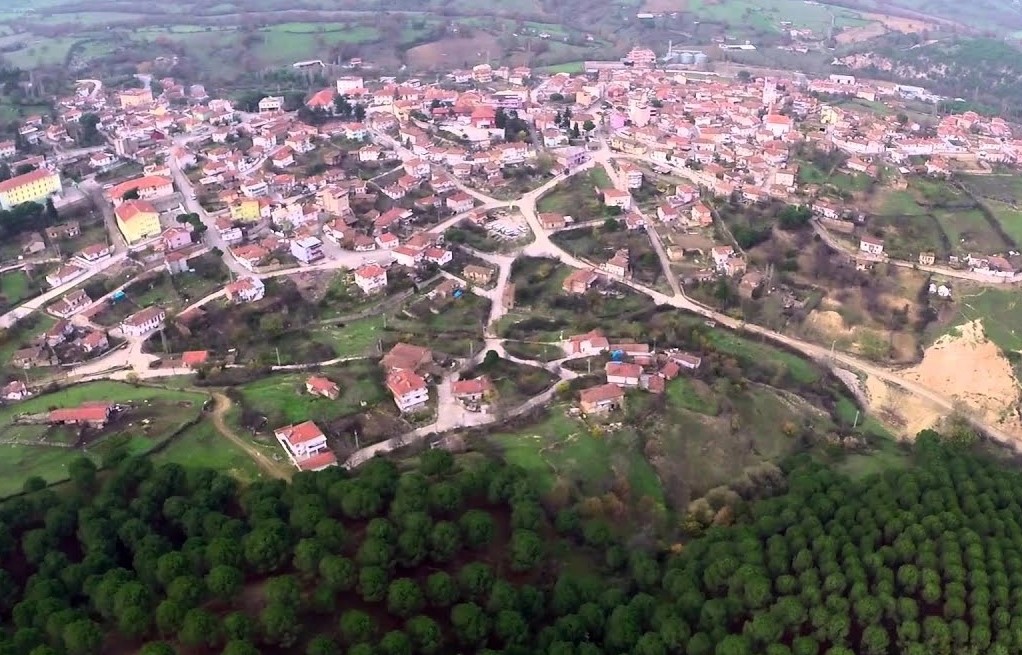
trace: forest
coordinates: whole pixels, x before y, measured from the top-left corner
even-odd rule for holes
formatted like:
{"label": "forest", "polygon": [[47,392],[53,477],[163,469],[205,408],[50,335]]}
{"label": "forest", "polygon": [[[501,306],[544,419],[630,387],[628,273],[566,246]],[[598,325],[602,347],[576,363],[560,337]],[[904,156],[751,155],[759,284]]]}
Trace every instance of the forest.
{"label": "forest", "polygon": [[0,610],[3,614],[0,654],[41,655],[220,653],[227,655],[270,653],[414,655],[445,653],[696,655],[1005,654],[1022,650],[1022,477],[926,431],[914,445],[914,467],[852,480],[802,455],[786,463],[787,492],[736,508],[734,526],[715,526],[684,544],[659,543],[627,520],[610,520],[590,504],[540,497],[524,471],[481,456],[458,458],[438,449],[425,452],[411,468],[378,458],[354,473],[338,469],[296,475],[292,483],[258,482],[242,489],[234,479],[215,471],[120,457],[101,471],[85,457],[70,466],[71,482],[56,489],[32,481],[24,494],[0,505]]}

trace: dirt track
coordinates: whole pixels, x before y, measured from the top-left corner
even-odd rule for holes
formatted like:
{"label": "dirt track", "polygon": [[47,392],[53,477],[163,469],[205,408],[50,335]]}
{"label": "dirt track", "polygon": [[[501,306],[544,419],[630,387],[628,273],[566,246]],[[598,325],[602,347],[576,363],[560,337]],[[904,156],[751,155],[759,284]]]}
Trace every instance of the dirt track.
{"label": "dirt track", "polygon": [[273,462],[257,449],[239,436],[228,427],[224,419],[225,415],[231,408],[233,403],[227,396],[220,392],[212,392],[215,400],[215,406],[211,416],[214,426],[219,433],[240,448],[269,476],[278,479],[289,480],[290,476],[277,464]]}

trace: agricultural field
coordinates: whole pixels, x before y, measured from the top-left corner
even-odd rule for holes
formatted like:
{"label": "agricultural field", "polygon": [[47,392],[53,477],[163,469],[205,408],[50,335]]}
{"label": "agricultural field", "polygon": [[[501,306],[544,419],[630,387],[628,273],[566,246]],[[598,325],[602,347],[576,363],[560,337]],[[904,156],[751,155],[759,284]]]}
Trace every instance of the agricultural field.
{"label": "agricultural field", "polygon": [[152,457],[155,463],[174,463],[187,467],[198,468],[202,467],[214,469],[228,474],[242,482],[251,482],[262,479],[264,475],[249,455],[218,433],[212,423],[204,420],[188,428],[166,445],[155,452]]}
{"label": "agricultural field", "polygon": [[344,417],[349,416],[371,409],[388,398],[383,385],[382,373],[375,362],[348,362],[329,367],[315,374],[326,377],[338,384],[342,393],[337,400],[307,394],[304,383],[312,373],[274,374],[240,386],[236,390],[243,406],[247,409],[259,412],[265,416],[267,427],[271,429],[312,419],[322,426]]}
{"label": "agricultural field", "polygon": [[31,278],[23,270],[15,270],[0,274],[0,312],[5,311],[41,293],[41,284],[45,283],[41,277]]}
{"label": "agricultural field", "polygon": [[[5,483],[0,484],[0,490],[10,493],[19,490],[24,480],[37,475],[50,482],[62,480],[66,473],[61,473],[66,464],[85,453],[92,457],[102,457],[119,450],[134,454],[143,454],[153,450],[199,416],[207,397],[204,393],[173,390],[150,386],[141,386],[109,381],[79,384],[0,408],[0,441],[17,442],[3,447],[13,455],[2,459]],[[75,407],[85,402],[101,400],[130,405],[130,409],[103,428],[80,431],[72,426],[23,425],[13,422],[18,415],[44,413],[59,407]]]}
{"label": "agricultural field", "polygon": [[606,172],[601,168],[595,168],[585,173],[575,175],[558,185],[538,201],[537,208],[540,213],[553,212],[573,217],[578,222],[601,218],[613,215],[609,208],[605,207],[597,191],[600,188],[613,187]]}
{"label": "agricultural field", "polygon": [[977,203],[964,192],[946,183],[921,179],[912,179],[906,190],[886,190],[878,196],[867,228],[885,240],[885,252],[898,259],[915,260],[921,251],[933,251],[939,260],[945,260],[950,255],[966,255],[970,253],[996,254],[1014,248],[1015,244],[1006,239],[1000,226],[989,220]]}
{"label": "agricultural field", "polygon": [[964,175],[959,178],[961,182],[996,218],[1004,232],[1017,244],[1022,244],[1022,208],[1019,200],[1022,196],[1022,175],[1010,174],[998,174],[996,175]]}

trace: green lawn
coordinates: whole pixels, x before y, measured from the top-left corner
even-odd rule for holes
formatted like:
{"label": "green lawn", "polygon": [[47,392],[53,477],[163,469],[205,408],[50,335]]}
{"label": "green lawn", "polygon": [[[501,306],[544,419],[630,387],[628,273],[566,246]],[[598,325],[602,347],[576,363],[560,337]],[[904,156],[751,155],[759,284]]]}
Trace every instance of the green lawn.
{"label": "green lawn", "polygon": [[75,407],[87,401],[108,401],[120,403],[133,403],[140,407],[155,402],[166,404],[179,404],[183,407],[195,408],[203,405],[206,399],[205,393],[165,389],[147,386],[136,386],[126,383],[111,381],[97,381],[72,386],[53,393],[31,398],[11,406],[0,408],[0,422],[7,421],[19,414],[28,414],[45,412],[57,407]]}
{"label": "green lawn", "polygon": [[158,463],[171,462],[190,467],[206,467],[230,474],[244,482],[251,482],[263,477],[262,472],[247,454],[224,437],[218,434],[214,426],[209,421],[202,421],[184,432],[164,448],[154,454],[153,460]]}
{"label": "green lawn", "polygon": [[980,319],[986,336],[1005,352],[1022,352],[1022,295],[1018,291],[991,287],[960,292],[955,301],[956,314],[949,324],[950,329],[972,320]]}
{"label": "green lawn", "polygon": [[1005,233],[1017,244],[1022,244],[1022,211],[1009,204],[992,200],[984,200],[985,205],[997,219]]}
{"label": "green lawn", "polygon": [[572,61],[554,65],[543,67],[543,71],[551,74],[562,73],[576,74],[584,72],[584,61]]}
{"label": "green lawn", "polygon": [[329,378],[340,385],[341,396],[336,400],[308,394],[305,389],[305,382],[311,373],[275,374],[243,386],[239,388],[245,406],[266,416],[271,428],[312,419],[318,422],[327,422],[364,411],[386,399],[386,392],[382,384],[382,375],[374,362],[352,362],[323,370],[318,374]]}
{"label": "green lawn", "polygon": [[498,432],[485,437],[486,441],[498,448],[509,463],[520,466],[535,473],[543,491],[549,490],[558,479],[567,480],[579,486],[583,493],[595,494],[604,491],[608,480],[615,472],[626,477],[635,497],[648,496],[661,506],[664,501],[663,489],[655,470],[643,457],[638,444],[631,433],[593,434],[583,422],[564,415],[564,406],[552,406],[548,417],[541,423],[513,432]]}
{"label": "green lawn", "polygon": [[333,325],[316,328],[312,333],[315,340],[330,345],[336,353],[336,357],[353,357],[379,353],[378,340],[382,338],[382,332],[385,319],[381,316],[374,316],[341,325]]}
{"label": "green lawn", "polygon": [[697,387],[697,383],[688,378],[680,377],[668,383],[666,392],[668,403],[673,406],[713,416],[718,415],[719,407],[716,399],[712,393],[700,391]]}
{"label": "green lawn", "polygon": [[838,470],[852,478],[857,479],[876,474],[880,474],[890,470],[904,469],[912,464],[911,456],[902,450],[897,443],[890,439],[882,439],[874,450],[865,454],[849,454],[837,466]]}
{"label": "green lawn", "polygon": [[39,446],[1,445],[0,450],[0,497],[6,497],[21,491],[24,483],[30,477],[38,476],[51,483],[65,480],[68,476],[67,468],[69,464],[83,455],[81,451],[71,449]]}
{"label": "green lawn", "polygon": [[729,330],[714,329],[707,333],[707,339],[719,351],[731,354],[747,361],[759,363],[768,362],[775,362],[785,367],[792,380],[800,384],[812,384],[820,380],[819,371],[808,361],[798,356],[740,336]]}
{"label": "green lawn", "polygon": [[28,276],[24,271],[17,270],[3,274],[0,278],[0,296],[2,296],[2,300],[0,300],[0,306],[14,306],[29,298],[38,295],[38,290],[33,288],[30,280]]}

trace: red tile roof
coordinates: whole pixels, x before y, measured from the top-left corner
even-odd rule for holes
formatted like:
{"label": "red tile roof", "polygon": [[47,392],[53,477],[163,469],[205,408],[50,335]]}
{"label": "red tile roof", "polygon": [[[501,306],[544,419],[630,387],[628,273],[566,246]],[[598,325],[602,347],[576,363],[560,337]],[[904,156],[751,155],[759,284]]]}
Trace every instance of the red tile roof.
{"label": "red tile roof", "polygon": [[50,177],[53,173],[46,169],[37,169],[27,173],[14,177],[0,183],[0,193],[9,191],[34,182]]}
{"label": "red tile roof", "polygon": [[277,434],[289,442],[294,445],[316,440],[325,436],[317,425],[311,421],[306,421],[302,423],[283,427],[276,430]]}
{"label": "red tile roof", "polygon": [[336,455],[331,451],[327,450],[297,461],[298,465],[301,470],[318,470],[337,463]]}
{"label": "red tile roof", "polygon": [[204,350],[200,351],[188,351],[183,353],[182,358],[182,363],[188,367],[195,367],[203,364],[209,359],[209,352]]}

